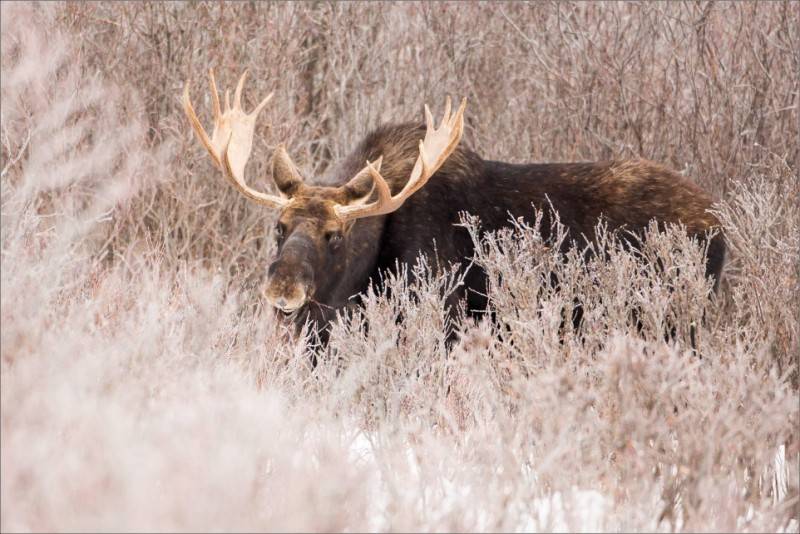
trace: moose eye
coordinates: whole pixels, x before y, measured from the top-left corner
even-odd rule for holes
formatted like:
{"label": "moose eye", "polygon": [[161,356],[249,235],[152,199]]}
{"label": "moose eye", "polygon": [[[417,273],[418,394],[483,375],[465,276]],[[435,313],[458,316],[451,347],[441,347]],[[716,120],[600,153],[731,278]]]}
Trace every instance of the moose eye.
{"label": "moose eye", "polygon": [[275,235],[276,239],[278,242],[282,241],[285,235],[285,231],[286,229],[284,224],[280,223],[278,223],[275,228]]}
{"label": "moose eye", "polygon": [[341,232],[328,232],[325,236],[327,241],[331,247],[338,247],[341,243],[343,238]]}

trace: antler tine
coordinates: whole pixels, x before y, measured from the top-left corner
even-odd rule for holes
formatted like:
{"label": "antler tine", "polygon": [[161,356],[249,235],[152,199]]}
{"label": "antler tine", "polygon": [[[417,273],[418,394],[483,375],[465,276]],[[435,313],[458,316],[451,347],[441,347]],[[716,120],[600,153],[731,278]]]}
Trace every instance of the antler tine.
{"label": "antler tine", "polygon": [[462,102],[460,103],[459,108],[456,113],[451,120],[451,126],[458,126],[458,129],[463,130],[463,114],[465,110],[466,106],[466,98],[462,98]]}
{"label": "antler tine", "polygon": [[445,109],[440,126],[440,128],[449,123],[450,116],[452,104],[449,94],[446,98]]}
{"label": "antler tine", "polygon": [[234,99],[234,108],[241,109],[241,97],[244,83],[246,79],[249,71],[245,69],[238,82],[236,87]]}
{"label": "antler tine", "polygon": [[250,115],[254,118],[258,116],[258,115],[266,105],[272,98],[275,92],[272,92],[266,96],[256,107]]}
{"label": "antler tine", "polygon": [[391,197],[392,197],[390,188],[388,184],[382,176],[379,171],[382,161],[382,155],[374,163],[367,161],[367,169],[373,179],[374,186],[378,194],[378,203],[385,204],[391,202]]}
{"label": "antler tine", "polygon": [[214,117],[214,129],[210,138],[198,118],[191,103],[188,82],[183,93],[183,104],[184,110],[201,142],[229,182],[244,195],[262,205],[277,208],[285,206],[289,201],[281,197],[260,192],[247,186],[244,176],[244,170],[251,153],[256,117],[273,95],[268,95],[251,114],[245,114],[241,107],[241,95],[247,75],[247,70],[242,74],[237,85],[234,97],[234,108],[230,107],[230,90],[225,91],[225,111],[221,112],[218,92],[213,70],[209,68],[209,77]]}
{"label": "antler tine", "polygon": [[214,116],[215,122],[222,114],[220,104],[219,96],[215,79],[213,68],[209,68],[209,80],[212,96],[212,100]]}
{"label": "antler tine", "polygon": [[212,141],[209,137],[202,124],[197,116],[190,99],[189,90],[189,84],[187,83],[184,90],[182,101],[185,112],[190,121],[193,128],[199,139],[217,165],[222,164],[218,154],[215,149]]}
{"label": "antler tine", "polygon": [[386,181],[375,167],[368,161],[366,169],[373,178],[374,187],[377,189],[378,197],[374,202],[362,205],[336,205],[336,212],[341,219],[347,220],[387,214],[397,210],[405,200],[425,185],[430,178],[442,165],[455,149],[463,133],[463,115],[466,105],[466,98],[463,99],[455,115],[451,117],[451,102],[448,96],[442,121],[438,129],[434,128],[434,121],[427,104],[425,108],[426,123],[427,127],[425,137],[419,144],[419,154],[406,184],[397,195],[392,195]]}
{"label": "antler tine", "polygon": [[424,107],[425,116],[426,120],[426,129],[429,131],[435,129],[435,126],[433,117],[431,112],[427,104],[425,104]]}

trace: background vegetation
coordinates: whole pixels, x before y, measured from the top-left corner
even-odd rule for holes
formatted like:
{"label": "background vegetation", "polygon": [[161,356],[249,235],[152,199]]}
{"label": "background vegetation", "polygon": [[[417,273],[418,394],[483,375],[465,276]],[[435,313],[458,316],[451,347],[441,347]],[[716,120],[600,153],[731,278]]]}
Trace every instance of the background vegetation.
{"label": "background vegetation", "polygon": [[[2,3],[1,325],[1,530],[681,530],[796,531],[800,528],[800,410],[798,406],[800,233],[800,5],[793,3],[399,3],[190,3]],[[702,274],[701,251],[677,231],[653,235],[645,255],[665,262],[666,274],[653,273],[640,259],[615,248],[608,263],[568,261],[543,245],[535,227],[520,225],[481,241],[476,259],[491,275],[490,298],[506,333],[500,337],[486,321],[462,320],[454,349],[445,351],[443,290],[460,282],[457,273],[435,275],[418,264],[419,284],[389,278],[390,296],[378,289],[366,296],[363,313],[334,324],[330,355],[312,373],[306,340],[294,338],[257,295],[273,247],[272,214],[248,203],[218,177],[180,111],[178,98],[187,80],[207,122],[206,69],[212,65],[222,86],[231,86],[245,67],[252,72],[245,99],[250,106],[270,90],[277,94],[264,114],[248,173],[254,187],[271,188],[267,162],[273,147],[284,141],[307,177],[321,173],[379,123],[420,118],[423,102],[439,107],[447,94],[469,97],[464,141],[487,158],[518,162],[642,157],[660,161],[691,177],[713,193],[731,251],[720,294],[712,300]],[[558,330],[575,294],[589,304],[582,332]],[[697,325],[699,358],[688,349],[689,326]],[[644,327],[639,333],[630,317],[631,302],[639,306]],[[677,325],[676,341],[664,343],[666,323]],[[557,293],[546,283],[553,269],[563,283]]]}

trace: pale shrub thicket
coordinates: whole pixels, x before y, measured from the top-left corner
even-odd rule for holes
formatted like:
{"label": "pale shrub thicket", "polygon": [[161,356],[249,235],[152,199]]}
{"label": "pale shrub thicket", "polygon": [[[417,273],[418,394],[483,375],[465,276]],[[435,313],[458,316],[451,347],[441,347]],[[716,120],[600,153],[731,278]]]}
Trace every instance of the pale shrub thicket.
{"label": "pale shrub thicket", "polygon": [[[554,5],[240,5],[180,4],[2,5],[2,233],[0,525],[1,530],[680,530],[797,531],[800,512],[800,410],[798,406],[798,269],[800,212],[797,180],[798,6],[790,5]],[[568,253],[539,237],[540,222],[481,237],[479,221],[465,214],[463,223],[478,244],[475,265],[488,271],[494,320],[461,316],[449,323],[443,298],[462,276],[445,265],[400,266],[418,280],[392,274],[363,297],[363,307],[334,323],[329,349],[312,372],[306,338],[296,338],[256,297],[271,248],[269,215],[248,205],[221,184],[194,145],[175,99],[185,78],[197,79],[208,62],[223,67],[219,78],[229,80],[244,66],[252,67],[255,90],[279,89],[250,175],[264,174],[270,145],[288,138],[309,172],[321,170],[379,121],[415,116],[422,100],[467,93],[471,103],[467,138],[489,156],[518,160],[643,155],[687,171],[721,196],[717,209],[731,251],[719,295],[703,276],[702,247],[675,228],[652,233],[640,256],[625,250],[615,236],[600,231],[604,260]],[[576,300],[585,312],[578,332],[568,319]],[[449,327],[459,332],[451,348],[445,343]],[[694,327],[697,351],[688,342]]]}

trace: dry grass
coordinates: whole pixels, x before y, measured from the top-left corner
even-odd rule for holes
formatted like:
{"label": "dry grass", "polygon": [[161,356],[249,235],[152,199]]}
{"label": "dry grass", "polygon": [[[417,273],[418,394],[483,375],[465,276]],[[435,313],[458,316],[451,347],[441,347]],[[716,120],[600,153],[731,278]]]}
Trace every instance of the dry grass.
{"label": "dry grass", "polygon": [[[2,4],[2,236],[0,526],[4,530],[578,530],[797,531],[800,527],[800,410],[799,403],[800,305],[800,142],[800,8],[795,2],[718,4],[195,4]],[[211,64],[228,84],[247,66],[253,75],[246,99],[276,90],[248,172],[256,185],[269,188],[266,162],[272,147],[283,140],[309,176],[322,171],[379,122],[417,117],[423,104],[451,94],[469,97],[466,141],[488,158],[516,161],[592,159],[638,156],[659,160],[690,175],[715,194],[731,252],[720,294],[710,300],[699,248],[676,229],[652,235],[644,254],[668,267],[661,273],[612,243],[608,263],[561,256],[522,223],[480,241],[476,261],[491,274],[490,298],[501,329],[487,321],[459,320],[456,346],[446,350],[444,296],[460,276],[416,265],[416,284],[395,275],[366,296],[362,311],[334,323],[329,354],[312,373],[306,340],[293,338],[255,294],[272,250],[271,215],[249,204],[219,180],[192,136],[176,101],[185,79],[200,96],[205,68]],[[560,326],[576,296],[588,311],[580,332]],[[688,334],[695,324],[700,359],[689,350]],[[664,342],[666,324],[676,327],[675,340]],[[552,271],[562,283],[558,292],[548,283]]]}

